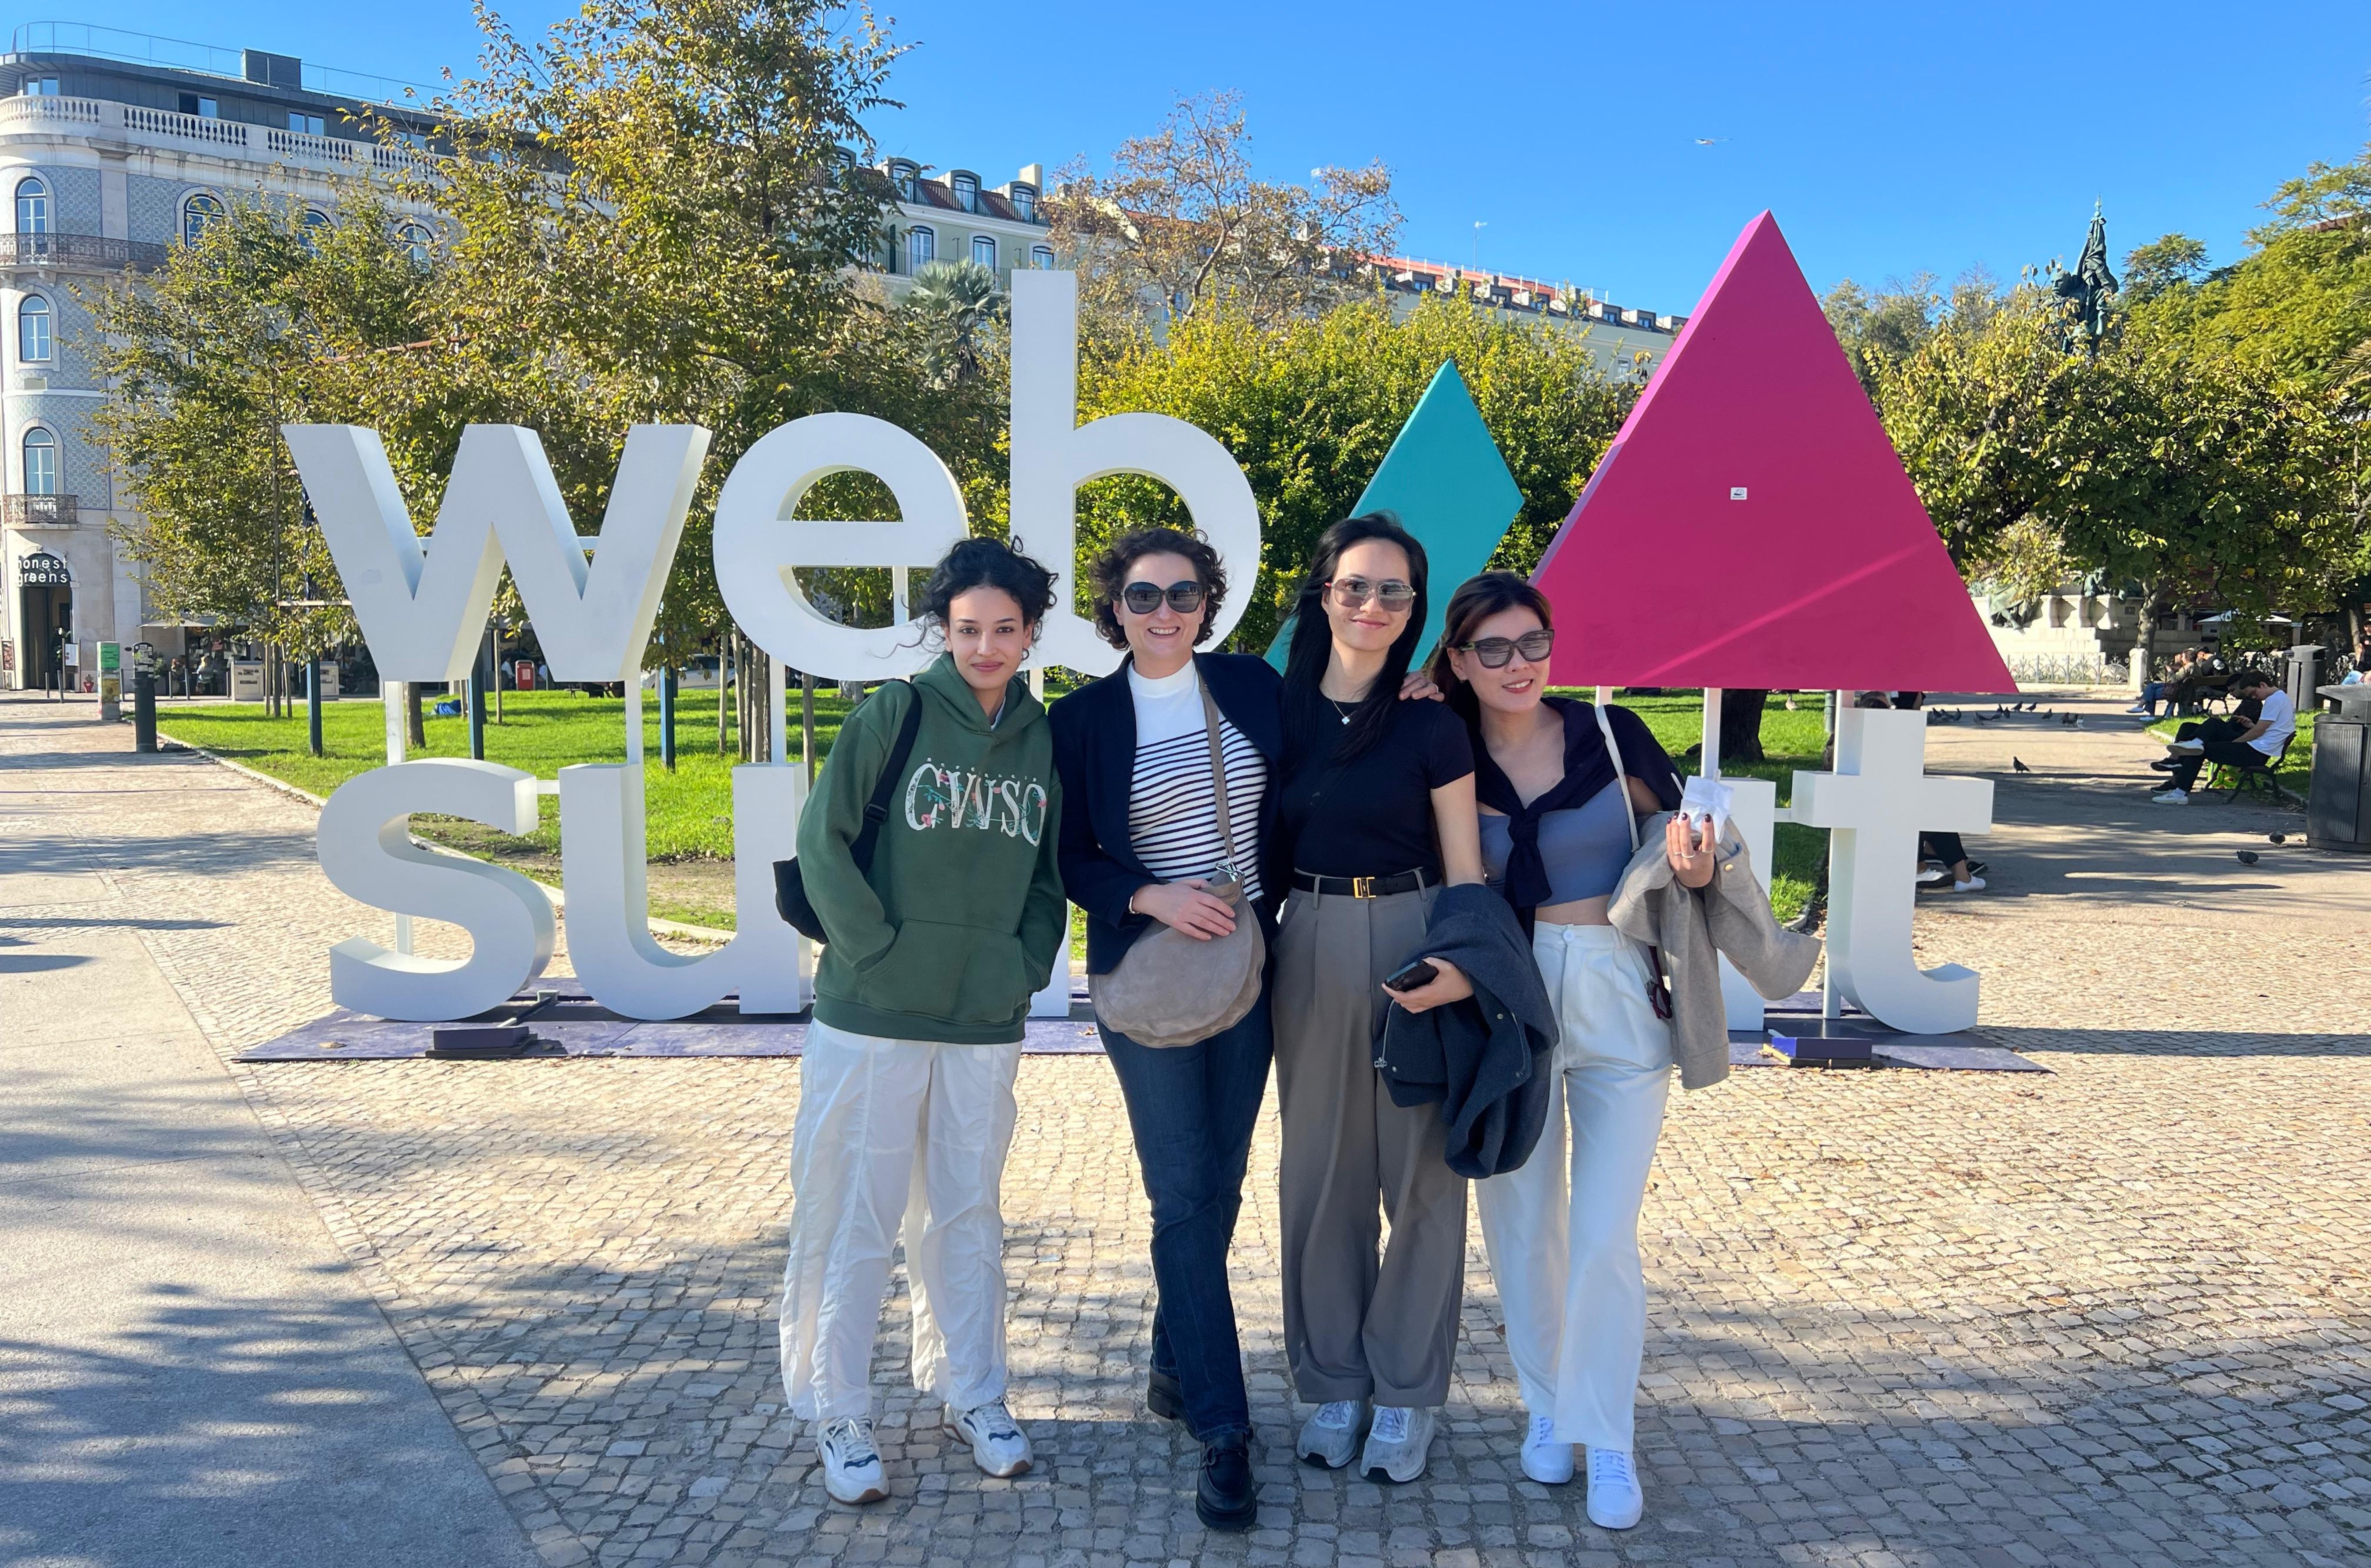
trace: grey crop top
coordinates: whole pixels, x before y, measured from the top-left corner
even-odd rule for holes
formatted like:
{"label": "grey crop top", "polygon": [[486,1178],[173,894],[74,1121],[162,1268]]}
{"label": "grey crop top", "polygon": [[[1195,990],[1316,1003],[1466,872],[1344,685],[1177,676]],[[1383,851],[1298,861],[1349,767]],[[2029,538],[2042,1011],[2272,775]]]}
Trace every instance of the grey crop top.
{"label": "grey crop top", "polygon": [[[1617,777],[1579,807],[1546,812],[1539,818],[1538,839],[1542,859],[1550,881],[1549,904],[1613,895],[1633,852],[1625,814],[1629,808],[1623,780]],[[1482,858],[1488,883],[1503,885],[1512,845],[1509,817],[1483,812],[1479,817]]]}

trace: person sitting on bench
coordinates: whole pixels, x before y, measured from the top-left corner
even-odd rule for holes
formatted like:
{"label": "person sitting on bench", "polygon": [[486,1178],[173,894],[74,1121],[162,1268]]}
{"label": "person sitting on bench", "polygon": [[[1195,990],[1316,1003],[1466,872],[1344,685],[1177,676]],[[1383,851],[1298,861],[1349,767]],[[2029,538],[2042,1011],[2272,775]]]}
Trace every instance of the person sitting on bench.
{"label": "person sitting on bench", "polygon": [[2236,677],[2231,687],[2240,699],[2241,715],[2252,718],[2234,735],[2229,730],[2240,718],[2183,726],[2179,738],[2169,746],[2164,769],[2170,776],[2167,786],[2150,796],[2159,804],[2186,804],[2200,770],[2209,761],[2238,769],[2268,767],[2281,753],[2296,728],[2295,704],[2270,675],[2250,670]]}
{"label": "person sitting on bench", "polygon": [[2160,679],[2144,682],[2139,701],[2127,709],[2126,713],[2155,717],[2159,701],[2167,702],[2169,712],[2178,700],[2176,694],[2202,657],[2200,649],[2187,648],[2176,654]]}

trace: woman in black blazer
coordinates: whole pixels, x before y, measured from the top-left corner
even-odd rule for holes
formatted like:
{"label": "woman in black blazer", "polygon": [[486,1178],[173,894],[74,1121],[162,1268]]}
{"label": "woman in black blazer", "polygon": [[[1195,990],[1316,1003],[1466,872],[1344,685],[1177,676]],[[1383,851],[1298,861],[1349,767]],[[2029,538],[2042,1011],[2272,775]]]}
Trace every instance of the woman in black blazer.
{"label": "woman in black blazer", "polygon": [[[1199,653],[1227,587],[1218,553],[1196,534],[1153,527],[1117,538],[1089,568],[1096,622],[1105,638],[1129,653],[1121,668],[1053,704],[1050,716],[1063,804],[1058,858],[1068,896],[1086,912],[1088,970],[1108,974],[1138,937],[1159,923],[1205,941],[1232,930],[1233,906],[1202,889],[1227,855],[1212,784],[1202,690],[1207,688],[1220,712],[1230,812],[1246,899],[1270,936],[1280,881],[1266,860],[1274,834],[1273,775],[1282,750],[1279,674],[1255,656]],[[1273,1054],[1266,994],[1229,1029],[1190,1046],[1153,1050],[1097,1024],[1127,1102],[1153,1219],[1151,1250],[1158,1294],[1147,1405],[1155,1414],[1186,1421],[1205,1447],[1197,1513],[1210,1528],[1248,1529],[1256,1507],[1248,1452],[1250,1418],[1226,1263],[1252,1139]]]}

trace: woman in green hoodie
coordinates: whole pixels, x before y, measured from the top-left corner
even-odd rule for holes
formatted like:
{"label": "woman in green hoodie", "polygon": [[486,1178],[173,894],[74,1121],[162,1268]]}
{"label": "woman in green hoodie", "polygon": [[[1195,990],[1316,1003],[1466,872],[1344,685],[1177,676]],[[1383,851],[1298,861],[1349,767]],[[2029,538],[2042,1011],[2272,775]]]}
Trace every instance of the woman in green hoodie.
{"label": "woman in green hoodie", "polygon": [[[999,1187],[1016,1118],[1013,1087],[1026,1016],[1067,937],[1067,911],[1056,860],[1060,802],[1045,710],[1018,674],[1052,598],[1052,574],[999,540],[961,541],[935,568],[925,591],[926,620],[947,651],[913,681],[887,683],[847,719],[798,828],[804,886],[828,937],[817,970],[792,1144],[793,1212],[780,1324],[782,1371],[791,1410],[814,1423],[827,1492],[851,1504],[888,1495],[872,1424],[869,1362],[902,1215],[911,1277],[913,1383],[945,1405],[946,1422],[989,1475],[1012,1476],[1030,1468],[1029,1443],[1006,1409],[1005,1291]],[[850,854],[871,797],[914,704],[921,717],[866,873]]]}

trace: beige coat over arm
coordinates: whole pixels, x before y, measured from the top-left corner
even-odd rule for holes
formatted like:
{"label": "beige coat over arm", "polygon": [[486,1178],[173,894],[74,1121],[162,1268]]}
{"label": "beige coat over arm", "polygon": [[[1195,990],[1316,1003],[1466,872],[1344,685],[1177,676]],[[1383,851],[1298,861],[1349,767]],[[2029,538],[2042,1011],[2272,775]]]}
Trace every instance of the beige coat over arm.
{"label": "beige coat over arm", "polygon": [[1690,889],[1677,883],[1666,854],[1664,829],[1671,813],[1662,813],[1639,825],[1641,844],[1627,865],[1611,903],[1609,920],[1623,935],[1660,949],[1671,996],[1673,1053],[1685,1088],[1694,1089],[1722,1081],[1729,1073],[1728,1031],[1718,958],[1725,954],[1761,995],[1774,1001],[1795,994],[1807,981],[1822,950],[1820,939],[1779,927],[1741,837],[1730,828],[1718,844],[1716,876],[1703,889]]}

